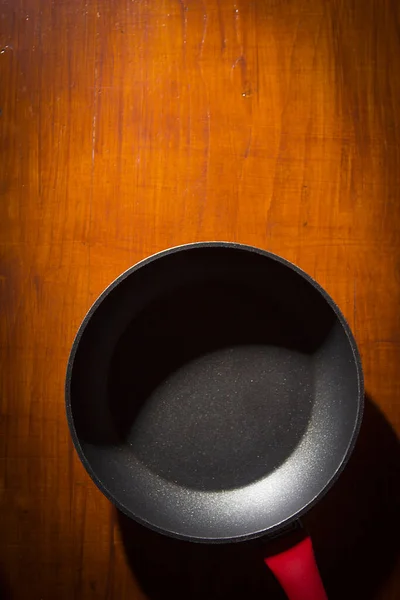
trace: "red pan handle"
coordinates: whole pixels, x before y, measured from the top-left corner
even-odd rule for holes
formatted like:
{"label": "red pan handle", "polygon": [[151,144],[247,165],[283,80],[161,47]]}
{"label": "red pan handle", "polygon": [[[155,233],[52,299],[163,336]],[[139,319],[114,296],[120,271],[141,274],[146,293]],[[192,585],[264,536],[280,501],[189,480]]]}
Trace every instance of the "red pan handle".
{"label": "red pan handle", "polygon": [[265,563],[272,571],[284,590],[290,600],[328,600],[318,569],[315,559],[312,544],[310,537],[307,537],[299,543],[285,551],[270,557],[265,558]]}

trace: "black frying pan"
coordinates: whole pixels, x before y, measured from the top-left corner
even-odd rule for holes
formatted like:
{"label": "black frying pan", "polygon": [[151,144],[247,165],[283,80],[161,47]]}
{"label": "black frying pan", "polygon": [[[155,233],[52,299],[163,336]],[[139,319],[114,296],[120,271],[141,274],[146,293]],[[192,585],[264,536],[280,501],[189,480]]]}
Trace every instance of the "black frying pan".
{"label": "black frying pan", "polygon": [[[304,272],[276,255],[251,247],[230,243],[212,242],[180,246],[152,256],[125,272],[106,289],[87,314],[74,342],[68,366],[66,389],[67,415],[72,437],[81,460],[98,487],[120,510],[143,524],[168,535],[196,541],[219,542],[247,539],[283,529],[311,507],[331,486],[350,455],[360,426],[363,401],[363,381],[360,361],[354,338],[341,312],[324,290]],[[323,598],[323,590],[304,596],[290,590],[286,582],[283,586],[291,598]]]}

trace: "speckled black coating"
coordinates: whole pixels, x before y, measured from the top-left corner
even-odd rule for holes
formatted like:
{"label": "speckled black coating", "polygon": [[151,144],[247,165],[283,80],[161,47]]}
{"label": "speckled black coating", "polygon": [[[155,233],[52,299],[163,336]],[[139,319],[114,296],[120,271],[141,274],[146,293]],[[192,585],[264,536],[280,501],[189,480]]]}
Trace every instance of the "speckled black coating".
{"label": "speckled black coating", "polygon": [[359,355],[352,333],[336,304],[314,280],[286,260],[260,249],[226,242],[209,242],[176,247],[153,256],[132,267],[111,284],[90,309],[77,334],[68,363],[66,386],[67,416],[73,440],[83,464],[102,492],[129,516],[150,527],[167,534],[196,541],[221,542],[250,538],[277,530],[303,514],[334,482],[349,456],[359,430],[363,405],[363,378]]}

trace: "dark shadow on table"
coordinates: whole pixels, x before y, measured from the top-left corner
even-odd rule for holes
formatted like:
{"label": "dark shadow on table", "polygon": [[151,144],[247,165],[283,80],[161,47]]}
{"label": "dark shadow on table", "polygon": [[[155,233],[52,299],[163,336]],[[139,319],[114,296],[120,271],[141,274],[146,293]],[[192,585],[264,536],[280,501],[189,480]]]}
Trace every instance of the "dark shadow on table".
{"label": "dark shadow on table", "polygon": [[6,583],[6,579],[0,571],[0,599],[3,600],[12,600],[12,596],[11,591],[7,582]]}
{"label": "dark shadow on table", "polygon": [[303,520],[312,535],[320,567],[330,599],[354,600],[359,598],[364,600],[375,599],[380,588],[392,571],[399,551],[400,519],[400,451],[399,440],[388,422],[374,403],[366,396],[363,421],[358,440],[351,459],[337,482],[326,496]]}
{"label": "dark shadow on table", "polygon": [[[380,587],[391,572],[399,549],[400,479],[400,461],[399,442],[393,430],[377,407],[366,397],[364,419],[354,452],[346,468],[335,485],[317,506],[304,517],[303,523],[311,534],[320,568],[330,600],[374,599]],[[263,562],[263,549],[260,540],[226,545],[208,545],[188,543],[162,536],[144,528],[117,511],[119,524],[128,561],[137,580],[150,600],[164,599],[169,596],[178,599],[259,599],[284,600],[285,596]]]}

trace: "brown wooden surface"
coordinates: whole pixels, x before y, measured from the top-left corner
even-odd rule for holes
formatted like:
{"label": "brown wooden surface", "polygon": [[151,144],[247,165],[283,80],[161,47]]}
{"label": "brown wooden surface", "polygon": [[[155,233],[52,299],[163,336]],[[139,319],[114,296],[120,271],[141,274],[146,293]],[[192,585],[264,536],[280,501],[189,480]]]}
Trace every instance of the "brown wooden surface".
{"label": "brown wooden surface", "polygon": [[[143,257],[170,246],[198,240],[221,239],[253,244],[277,252],[309,272],[328,290],[344,312],[359,342],[366,376],[366,390],[396,431],[400,432],[400,7],[396,0],[202,0],[0,0],[0,288],[1,292],[0,459],[0,542],[1,576],[13,599],[144,598],[128,568],[115,512],[88,478],[72,447],[65,420],[63,390],[67,358],[76,329],[93,300],[114,277]],[[399,568],[384,576],[376,598],[394,600],[400,597]]]}

